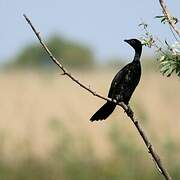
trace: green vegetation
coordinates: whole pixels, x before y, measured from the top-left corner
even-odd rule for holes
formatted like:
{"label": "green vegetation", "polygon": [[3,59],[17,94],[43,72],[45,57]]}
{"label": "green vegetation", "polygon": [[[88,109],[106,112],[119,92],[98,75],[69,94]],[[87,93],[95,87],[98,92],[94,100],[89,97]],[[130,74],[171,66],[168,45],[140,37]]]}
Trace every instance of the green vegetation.
{"label": "green vegetation", "polygon": [[[178,21],[178,19],[172,16],[170,20],[167,16],[163,15],[164,16],[156,16],[156,18],[160,19],[162,24],[168,24],[170,28],[172,33],[172,37],[174,38],[174,43],[169,43],[169,41],[167,40],[160,40],[159,38],[155,37],[155,35],[149,31],[148,26],[148,24],[143,22],[138,25],[141,27],[142,27],[143,34],[141,38],[142,40],[143,45],[144,45],[150,48],[154,47],[156,51],[157,57],[158,63],[159,61],[159,66],[160,72],[164,75],[168,77],[172,75],[174,72],[179,78],[180,76],[180,36],[179,32],[175,31],[171,24],[172,23],[175,25]],[[171,23],[169,22],[172,21]]]}
{"label": "green vegetation", "polygon": [[[99,159],[94,153],[91,143],[88,138],[82,137],[78,139],[80,147],[75,146],[76,141],[74,137],[69,133],[67,129],[62,122],[57,119],[52,119],[49,123],[49,134],[53,134],[55,141],[55,146],[46,158],[47,159],[39,159],[32,154],[28,152],[25,157],[21,159],[14,160],[14,163],[9,163],[3,159],[1,155],[0,168],[0,179],[13,180],[59,180],[57,179],[66,180],[88,180],[92,179],[105,180],[117,180],[121,179],[130,180],[138,180],[140,179],[153,180],[163,179],[154,168],[151,162],[144,158],[144,152],[131,140],[122,133],[116,123],[112,124],[107,134],[109,140],[110,140],[113,151],[111,157],[103,160]],[[180,173],[179,169],[180,165],[178,161],[173,161],[170,168],[172,176],[176,179],[180,179]],[[169,158],[169,162],[175,160],[175,156],[178,150],[171,144],[173,143],[170,139],[167,144],[165,144],[167,150],[167,154],[174,154]],[[82,148],[84,143],[85,147],[86,148]],[[169,148],[173,148],[172,150]]]}
{"label": "green vegetation", "polygon": [[[88,68],[93,66],[93,62],[94,58],[92,53],[90,49],[87,47],[76,42],[73,42],[62,38],[56,35],[54,35],[47,40],[47,44],[57,59],[62,57],[64,61],[63,62],[64,65],[71,68],[83,68],[88,67]],[[49,57],[42,48],[40,44],[38,42],[30,45],[28,45],[9,63],[8,67],[15,68],[35,68],[39,69],[46,68],[51,68],[56,66],[50,61]]]}

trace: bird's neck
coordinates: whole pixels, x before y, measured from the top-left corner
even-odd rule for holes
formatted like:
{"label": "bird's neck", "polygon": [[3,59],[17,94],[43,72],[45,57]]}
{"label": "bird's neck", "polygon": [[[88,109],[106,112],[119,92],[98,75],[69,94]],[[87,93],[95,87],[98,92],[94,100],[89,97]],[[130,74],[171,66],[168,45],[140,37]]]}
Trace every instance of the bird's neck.
{"label": "bird's neck", "polygon": [[135,55],[133,61],[140,61],[141,54],[142,52],[142,47],[141,49],[135,50]]}

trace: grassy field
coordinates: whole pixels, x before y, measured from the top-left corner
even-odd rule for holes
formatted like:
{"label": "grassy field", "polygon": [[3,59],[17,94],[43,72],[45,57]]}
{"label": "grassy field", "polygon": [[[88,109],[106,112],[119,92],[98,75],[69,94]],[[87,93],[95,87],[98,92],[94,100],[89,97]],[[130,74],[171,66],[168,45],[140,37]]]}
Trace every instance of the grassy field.
{"label": "grassy field", "polygon": [[[16,72],[11,72],[5,73],[1,72],[0,77],[1,90],[0,99],[0,179],[25,180],[31,179],[38,180],[42,179],[55,180],[59,179],[63,180],[70,179],[77,180],[100,179],[133,179],[161,179],[160,175],[154,167],[154,164],[136,130],[121,108],[117,108],[110,118],[105,121],[92,123],[88,120],[92,115],[104,102],[104,101],[93,96],[65,77],[58,73]],[[162,157],[163,161],[175,179],[180,179],[180,145],[179,141],[180,133],[180,120],[179,116],[180,104],[180,81],[175,77],[167,78],[163,77],[158,73],[147,73],[142,76],[141,81],[132,98],[131,103],[136,115],[159,153]],[[101,94],[106,96],[112,78],[116,72],[106,70],[99,72],[98,71],[73,73],[86,84]]]}

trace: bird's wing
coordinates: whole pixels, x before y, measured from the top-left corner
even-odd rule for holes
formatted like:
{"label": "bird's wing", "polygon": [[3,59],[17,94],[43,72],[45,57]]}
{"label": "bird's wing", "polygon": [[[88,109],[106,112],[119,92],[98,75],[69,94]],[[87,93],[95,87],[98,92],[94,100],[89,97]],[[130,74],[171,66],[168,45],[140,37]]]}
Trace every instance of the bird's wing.
{"label": "bird's wing", "polygon": [[129,72],[131,68],[129,67],[131,67],[131,63],[128,64],[124,67],[117,73],[112,81],[110,89],[108,95],[108,97],[113,98],[114,91],[118,89],[119,89],[119,85],[121,84],[123,85],[126,80],[126,77]]}

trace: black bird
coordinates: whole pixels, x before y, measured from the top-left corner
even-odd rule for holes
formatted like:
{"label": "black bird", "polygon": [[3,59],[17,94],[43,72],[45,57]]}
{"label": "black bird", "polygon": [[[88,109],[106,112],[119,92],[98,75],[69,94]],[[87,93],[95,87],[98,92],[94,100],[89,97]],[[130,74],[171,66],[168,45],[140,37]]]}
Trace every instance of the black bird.
{"label": "black bird", "polygon": [[[141,74],[141,69],[140,58],[142,51],[142,45],[140,41],[136,39],[130,39],[128,40],[123,40],[126,42],[131,46],[133,47],[135,51],[135,55],[133,61],[124,67],[117,73],[112,81],[108,95],[108,97],[112,99],[112,100],[116,100],[118,102],[124,102],[127,106],[134,91],[140,80]],[[116,106],[116,103],[108,101],[91,117],[90,121],[94,121],[103,120],[107,118],[114,110]]]}

